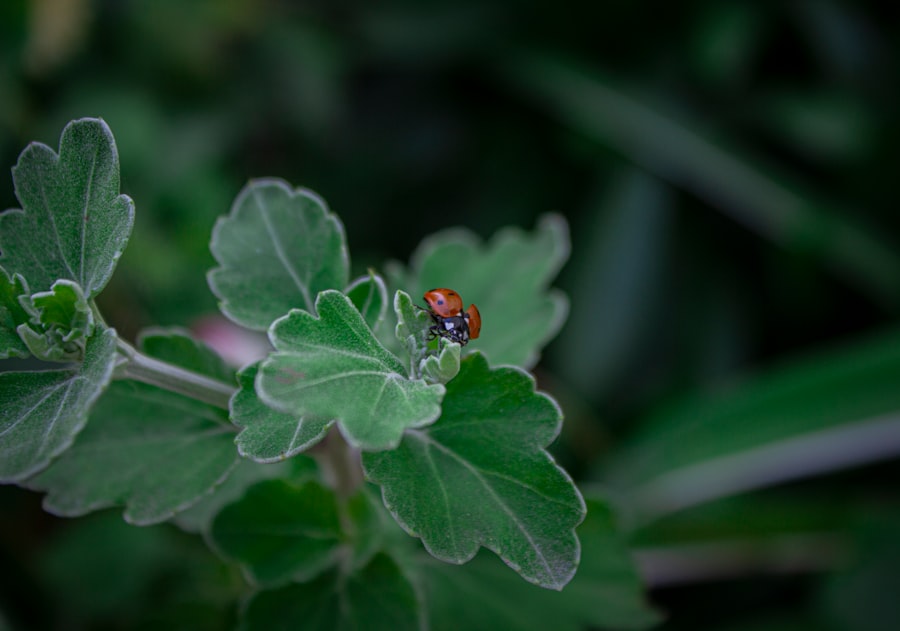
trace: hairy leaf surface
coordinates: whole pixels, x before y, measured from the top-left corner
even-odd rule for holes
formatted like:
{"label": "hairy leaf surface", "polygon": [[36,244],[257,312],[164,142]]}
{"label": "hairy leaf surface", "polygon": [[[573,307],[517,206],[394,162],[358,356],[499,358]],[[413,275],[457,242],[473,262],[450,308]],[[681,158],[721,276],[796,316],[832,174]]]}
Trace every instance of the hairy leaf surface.
{"label": "hairy leaf surface", "polygon": [[0,266],[0,359],[15,357],[25,358],[29,355],[28,349],[17,330],[19,326],[29,321],[29,315],[22,306],[19,298],[28,295],[27,284],[20,274],[10,275]]}
{"label": "hairy leaf surface", "polygon": [[208,280],[213,293],[219,298],[221,311],[233,321],[251,329],[264,330],[276,319],[295,307],[313,313],[316,294],[327,289],[343,289],[347,286],[349,264],[343,226],[338,218],[330,212],[322,199],[309,190],[291,188],[286,182],[276,179],[261,179],[250,182],[236,198],[229,214],[220,218],[214,228],[210,248],[219,266],[209,272]]}
{"label": "hairy leaf surface", "polygon": [[111,329],[107,329],[88,339],[83,362],[72,369],[32,372],[10,372],[0,374],[0,481],[21,481],[45,467],[52,459],[67,449],[84,425],[94,402],[108,384],[114,367],[116,333]]}
{"label": "hairy leaf surface", "polygon": [[53,283],[50,291],[34,293],[30,298],[22,300],[23,305],[31,315],[30,322],[19,325],[17,331],[31,353],[39,359],[47,361],[81,361],[84,356],[85,345],[94,328],[93,313],[82,292],[80,286],[72,281],[62,279]]}
{"label": "hairy leaf surface", "polygon": [[247,459],[241,459],[225,480],[188,509],[178,513],[171,521],[187,532],[208,533],[216,516],[225,506],[238,500],[243,496],[247,489],[261,481],[280,478],[301,482],[316,476],[318,471],[316,462],[312,458],[300,456],[275,464],[263,464]]}
{"label": "hairy leaf surface", "polygon": [[348,286],[345,292],[371,329],[376,332],[386,316],[388,302],[387,291],[383,278],[370,272],[370,274],[356,279]]}
{"label": "hairy leaf surface", "polygon": [[[30,487],[48,492],[44,502],[46,510],[58,515],[75,516],[110,506],[123,506],[126,521],[144,525],[162,521],[193,504],[225,478],[238,461],[232,441],[234,434],[223,410],[153,386],[131,381],[118,381],[113,384],[99,401],[91,415],[91,421],[72,447],[49,468],[27,482]],[[177,349],[182,367],[198,371],[205,366],[207,376],[218,377],[221,370],[211,350],[176,333],[169,335],[158,332],[142,338],[143,349],[174,362]]]}
{"label": "hairy leaf surface", "polygon": [[58,154],[44,144],[32,143],[23,151],[13,171],[16,194],[23,209],[11,209],[0,215],[0,249],[3,265],[12,273],[23,274],[32,291],[46,291],[57,279],[68,279],[80,285],[87,298],[92,298],[106,285],[129,238],[134,219],[134,205],[129,197],[119,194],[119,162],[114,138],[104,120],[86,118],[69,123],[62,133]]}
{"label": "hairy leaf surface", "polygon": [[266,404],[282,412],[325,419],[337,419],[342,432],[351,444],[366,449],[385,449],[397,446],[405,428],[426,426],[438,417],[445,388],[440,384],[430,385],[419,379],[408,379],[404,365],[377,341],[360,314],[346,296],[336,290],[320,293],[316,306],[317,318],[306,311],[294,310],[274,323],[269,335],[276,351],[262,362],[256,381],[257,390]]}
{"label": "hairy leaf surface", "polygon": [[225,507],[213,521],[211,535],[218,548],[231,558],[237,560],[256,582],[268,585],[279,585],[291,580],[310,579],[334,563],[336,553],[341,537],[341,529],[336,498],[331,490],[312,480],[298,486],[283,480],[270,480],[253,485],[241,499]]}
{"label": "hairy leaf surface", "polygon": [[266,405],[257,395],[255,389],[255,380],[258,373],[259,362],[242,369],[238,376],[239,388],[230,401],[231,421],[242,428],[235,440],[241,455],[262,463],[277,462],[296,455],[322,440],[333,423],[333,419],[287,413],[276,410]]}
{"label": "hairy leaf surface", "polygon": [[367,477],[381,486],[385,505],[408,533],[421,538],[427,550],[436,558],[457,564],[471,560],[481,545],[493,551],[529,582],[559,590],[573,577],[581,553],[574,529],[586,514],[583,499],[569,477],[544,449],[556,436],[561,425],[560,411],[551,398],[534,391],[534,381],[523,371],[509,367],[491,370],[483,356],[477,353],[464,360],[459,375],[448,384],[441,418],[428,428],[408,430],[397,450],[362,454]]}

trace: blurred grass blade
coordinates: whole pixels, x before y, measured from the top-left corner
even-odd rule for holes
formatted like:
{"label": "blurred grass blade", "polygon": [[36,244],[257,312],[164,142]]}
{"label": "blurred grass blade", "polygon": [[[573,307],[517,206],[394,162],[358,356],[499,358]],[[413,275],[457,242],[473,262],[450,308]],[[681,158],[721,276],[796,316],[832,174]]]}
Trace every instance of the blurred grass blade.
{"label": "blurred grass blade", "polygon": [[882,305],[900,309],[900,257],[897,250],[850,217],[850,211],[831,208],[774,173],[773,169],[755,164],[727,142],[713,141],[701,132],[702,124],[678,120],[625,93],[608,80],[544,56],[525,55],[501,67],[503,75],[529,96],[543,104],[550,113],[564,124],[605,145],[613,147],[642,167],[661,178],[689,191],[765,238],[791,251],[817,256]]}
{"label": "blurred grass blade", "polygon": [[649,421],[628,448],[619,453],[611,475],[617,485],[624,489],[644,516],[656,516],[694,504],[756,488],[869,463],[900,455],[900,332],[895,331],[856,344],[853,348],[825,353],[792,364],[712,395],[698,396],[671,407]]}
{"label": "blurred grass blade", "polygon": [[631,360],[642,337],[653,323],[658,323],[661,311],[655,307],[661,293],[672,218],[669,188],[658,180],[636,169],[626,169],[595,195],[590,209],[595,221],[574,234],[573,260],[570,264],[572,293],[581,305],[573,311],[557,345],[561,357],[566,358],[560,364],[565,377],[584,393],[597,400],[610,391],[633,365]]}
{"label": "blurred grass blade", "polygon": [[900,412],[894,415],[853,423],[849,425],[806,434],[745,451],[701,462],[660,476],[637,489],[637,501],[641,509],[669,512],[717,498],[793,480],[900,456]]}

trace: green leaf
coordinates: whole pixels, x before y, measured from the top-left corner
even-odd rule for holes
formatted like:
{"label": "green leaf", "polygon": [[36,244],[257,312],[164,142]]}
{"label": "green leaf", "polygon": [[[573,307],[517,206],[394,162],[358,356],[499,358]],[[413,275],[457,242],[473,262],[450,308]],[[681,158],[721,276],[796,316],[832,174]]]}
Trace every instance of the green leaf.
{"label": "green leaf", "polygon": [[652,517],[713,499],[790,480],[890,458],[900,453],[900,420],[896,417],[900,404],[900,332],[891,332],[858,342],[848,348],[821,353],[794,362],[710,394],[698,394],[660,411],[646,422],[639,433],[619,453],[609,476],[645,517]]}
{"label": "green leaf", "polygon": [[242,631],[292,631],[301,627],[305,631],[355,631],[360,629],[403,631],[415,631],[424,628],[420,621],[419,604],[413,587],[393,560],[384,553],[379,553],[364,567],[344,577],[337,572],[329,572],[308,583],[290,585],[277,590],[259,592],[248,602],[238,629]]}
{"label": "green leaf", "polygon": [[12,357],[26,358],[30,352],[17,331],[18,326],[29,321],[29,315],[21,305],[19,298],[28,296],[28,286],[21,274],[8,275],[5,269],[0,266],[0,359],[6,359]]}
{"label": "green leaf", "polygon": [[99,119],[81,119],[68,124],[62,133],[58,155],[45,144],[32,143],[22,153],[13,171],[16,194],[23,208],[6,211],[0,217],[0,250],[5,268],[26,278],[32,290],[49,288],[57,279],[67,279],[79,284],[88,300],[99,293],[109,280],[129,238],[134,218],[133,202],[127,196],[119,194],[119,163],[114,139],[105,122]]}
{"label": "green leaf", "polygon": [[399,341],[402,346],[396,349],[398,353],[405,354],[408,359],[408,371],[411,376],[420,377],[422,365],[428,351],[427,339],[428,335],[428,329],[432,322],[427,311],[416,306],[409,295],[401,290],[395,292],[393,308],[398,321],[395,330],[395,339]]}
{"label": "green leaf", "polygon": [[427,330],[432,322],[427,310],[416,306],[411,297],[401,290],[396,292],[394,300],[394,310],[398,320],[396,328],[396,337],[405,343],[410,337],[415,338],[421,346],[427,335]]}
{"label": "green leaf", "polygon": [[[91,420],[74,445],[49,468],[27,482],[30,488],[47,492],[44,508],[55,515],[76,516],[104,507],[125,505],[124,516],[128,522],[144,525],[163,521],[190,506],[225,479],[238,460],[233,445],[233,430],[221,409],[148,385],[131,381],[118,381],[112,385],[96,405]],[[205,346],[185,343],[183,334],[174,333],[169,336],[172,349],[181,349],[180,365],[187,368],[210,367],[209,376],[217,377],[216,360]],[[144,337],[143,351],[149,354],[151,350],[172,360],[175,353],[162,350],[167,345],[161,332]]]}
{"label": "green leaf", "polygon": [[318,466],[313,458],[300,456],[290,460],[273,464],[262,464],[246,459],[241,459],[222,484],[215,487],[211,493],[206,495],[195,504],[186,510],[178,513],[172,520],[182,530],[195,533],[208,533],[214,519],[223,507],[240,499],[248,488],[261,481],[277,478],[289,479],[295,482],[305,481],[318,475]]}
{"label": "green leaf", "polygon": [[305,311],[295,310],[273,323],[268,336],[277,351],[262,362],[256,381],[257,391],[266,404],[282,412],[338,420],[342,433],[352,445],[366,449],[392,448],[398,444],[405,428],[429,425],[439,416],[444,387],[407,378],[399,360],[381,346],[348,298],[338,291],[324,291],[316,301],[317,318]]}
{"label": "green leaf", "polygon": [[484,324],[480,337],[468,346],[484,352],[494,364],[508,364],[529,367],[537,363],[540,349],[560,330],[568,312],[568,301],[561,292],[547,288],[568,257],[570,249],[567,225],[562,217],[548,214],[541,219],[534,233],[529,234],[513,227],[500,231],[486,244],[469,231],[457,229],[437,233],[424,241],[412,256],[410,273],[413,283],[405,289],[413,289],[413,295],[420,298],[427,290],[437,287],[451,287],[461,294],[466,304],[476,303]]}
{"label": "green leaf", "polygon": [[345,534],[351,549],[347,563],[349,567],[357,569],[367,565],[374,555],[383,549],[399,549],[390,538],[400,536],[404,545],[410,541],[394,522],[384,507],[379,494],[375,492],[376,487],[369,485],[362,485],[359,490],[347,499],[344,508],[346,516],[344,520]]}
{"label": "green leaf", "polygon": [[92,405],[110,381],[114,367],[116,332],[107,328],[87,341],[83,363],[72,369],[35,372],[12,372],[0,374],[0,482],[19,482],[47,466],[50,461],[68,448],[85,423]]}
{"label": "green leaf", "polygon": [[585,515],[584,501],[568,476],[544,449],[557,436],[561,423],[560,411],[552,399],[535,391],[533,379],[521,369],[508,367],[491,370],[483,356],[476,353],[464,360],[459,375],[448,384],[441,418],[428,428],[407,430],[401,445],[394,451],[362,454],[364,467],[369,479],[381,486],[385,505],[408,533],[421,538],[427,550],[438,559],[459,564],[473,558],[481,545],[493,551],[527,580],[546,588],[561,589],[574,575],[579,558],[579,543],[574,531]]}
{"label": "green leaf", "polygon": [[379,276],[370,271],[368,276],[364,276],[356,279],[347,287],[345,293],[363,317],[370,329],[376,332],[384,320],[387,309],[387,290],[383,279]]}
{"label": "green leaf", "polygon": [[192,337],[188,330],[177,327],[150,327],[140,332],[137,339],[138,346],[148,355],[160,360],[212,378],[225,383],[234,383],[234,370],[226,364],[222,357],[206,344]]}
{"label": "green leaf", "polygon": [[254,363],[242,369],[238,376],[239,389],[230,401],[230,415],[232,422],[243,428],[235,440],[240,454],[261,463],[278,462],[304,451],[321,440],[334,423],[333,419],[286,413],[275,410],[265,405],[256,394],[255,381],[260,363]]}
{"label": "green leaf", "polygon": [[460,345],[454,342],[444,345],[441,349],[438,355],[428,355],[422,362],[420,366],[421,374],[426,381],[432,383],[447,383],[457,375],[460,369],[460,355],[461,349]]}
{"label": "green leaf", "polygon": [[210,271],[208,279],[212,291],[220,300],[222,313],[235,322],[251,329],[264,330],[277,318],[296,307],[313,313],[316,294],[327,289],[343,289],[347,286],[349,264],[343,226],[338,218],[329,212],[324,201],[309,190],[292,188],[283,180],[261,179],[249,183],[236,198],[228,216],[220,217],[213,231],[210,248],[219,266]]}
{"label": "green leaf", "polygon": [[283,480],[269,480],[257,484],[250,488],[240,500],[225,507],[216,517],[212,524],[211,535],[217,547],[229,557],[239,562],[256,583],[273,586],[293,580],[309,580],[334,564],[341,537],[341,529],[336,498],[331,490],[312,480],[298,486]]}
{"label": "green leaf", "polygon": [[614,527],[608,507],[598,502],[589,501],[587,517],[577,531],[583,547],[581,564],[575,577],[563,591],[557,592],[537,588],[516,578],[494,557],[481,553],[467,565],[459,566],[430,562],[423,572],[430,627],[434,631],[515,629],[519,631],[579,631],[586,628],[644,629],[658,622],[660,617],[647,605],[639,578],[628,550]]}
{"label": "green leaf", "polygon": [[50,291],[37,293],[21,300],[23,307],[31,314],[30,323],[21,325],[16,329],[33,356],[46,361],[79,361],[83,358],[86,341],[93,331],[94,326],[93,313],[83,294],[79,285],[69,280],[58,280],[53,285]]}

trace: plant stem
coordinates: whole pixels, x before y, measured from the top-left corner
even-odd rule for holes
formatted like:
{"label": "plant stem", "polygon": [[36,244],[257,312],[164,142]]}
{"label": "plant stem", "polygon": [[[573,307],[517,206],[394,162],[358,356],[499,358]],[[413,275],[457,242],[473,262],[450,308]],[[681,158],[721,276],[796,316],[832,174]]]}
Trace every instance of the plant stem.
{"label": "plant stem", "polygon": [[118,376],[156,386],[203,402],[227,410],[230,398],[236,390],[234,386],[153,358],[143,354],[124,341],[118,340],[118,349],[123,356],[125,361],[118,368]]}
{"label": "plant stem", "polygon": [[331,480],[333,488],[338,495],[345,498],[349,497],[362,483],[363,479],[362,468],[358,451],[349,445],[337,429],[333,427],[321,444],[322,448],[315,451],[324,472]]}

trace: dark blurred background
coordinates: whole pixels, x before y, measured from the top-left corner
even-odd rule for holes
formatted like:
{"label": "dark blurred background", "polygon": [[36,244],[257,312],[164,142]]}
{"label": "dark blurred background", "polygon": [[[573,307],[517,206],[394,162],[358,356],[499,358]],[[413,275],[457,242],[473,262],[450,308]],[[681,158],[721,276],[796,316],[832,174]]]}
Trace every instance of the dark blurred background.
{"label": "dark blurred background", "polygon": [[[321,193],[346,226],[355,273],[390,258],[406,260],[421,238],[441,228],[463,224],[486,238],[505,224],[531,228],[541,213],[559,211],[570,223],[574,251],[557,284],[571,295],[571,319],[537,366],[541,385],[558,396],[569,418],[556,454],[578,480],[602,481],[606,461],[650,413],[671,400],[808,353],[821,352],[895,326],[900,308],[900,224],[896,191],[900,162],[900,13],[893,3],[832,0],[553,3],[353,1],[9,0],[0,4],[0,163],[10,168],[26,143],[37,139],[54,147],[67,120],[96,115],[107,120],[118,142],[124,191],[137,202],[134,236],[100,305],[127,338],[146,325],[190,325],[216,311],[204,277],[213,262],[207,248],[211,226],[250,177],[277,176]],[[669,615],[665,629],[894,629],[889,597],[872,614],[865,580],[884,587],[898,584],[897,562],[863,575],[760,570],[720,580],[703,575],[658,583],[651,595]],[[23,559],[47,558],[41,532],[58,533],[57,522],[40,516],[39,497],[8,487],[0,488],[0,562],[17,567],[10,580],[25,595],[29,582],[49,600],[60,573],[28,566]],[[791,507],[792,492],[807,498],[871,488],[894,509],[898,465],[891,460],[778,489]],[[11,177],[0,178],[0,207],[17,207]]]}

